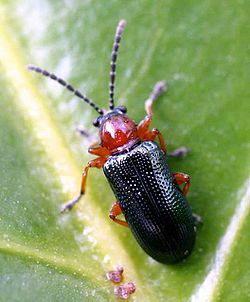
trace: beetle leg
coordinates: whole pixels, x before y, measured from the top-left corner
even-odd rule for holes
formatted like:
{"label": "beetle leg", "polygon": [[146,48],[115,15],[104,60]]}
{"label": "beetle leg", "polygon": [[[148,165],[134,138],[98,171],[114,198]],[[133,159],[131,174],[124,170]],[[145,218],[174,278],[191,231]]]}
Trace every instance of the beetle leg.
{"label": "beetle leg", "polygon": [[150,125],[152,121],[152,115],[147,115],[139,124],[137,127],[138,135],[141,138],[143,138],[145,133],[147,133],[149,130]]}
{"label": "beetle leg", "polygon": [[87,130],[89,129],[84,128],[82,125],[78,125],[80,126],[77,126],[75,130],[76,130],[76,131],[80,136],[85,138],[86,139],[90,142],[92,143],[95,142],[96,138],[96,136],[95,136],[91,133]]}
{"label": "beetle leg", "polygon": [[159,81],[155,86],[150,96],[146,102],[145,103],[145,109],[147,113],[147,115],[139,124],[137,128],[137,132],[140,139],[143,140],[149,140],[154,141],[158,135],[160,143],[161,148],[163,152],[166,152],[166,144],[160,131],[154,128],[150,132],[149,128],[152,121],[152,117],[153,113],[152,108],[153,102],[157,99],[160,94],[166,90],[166,85],[164,81]]}
{"label": "beetle leg", "polygon": [[202,220],[201,216],[197,215],[199,214],[193,213],[192,214],[192,218],[193,216],[195,226],[202,225],[203,224],[203,220]]}
{"label": "beetle leg", "polygon": [[110,210],[109,217],[115,222],[121,225],[128,227],[128,223],[126,221],[122,220],[116,218],[117,216],[122,214],[122,210],[119,203],[116,201],[112,206]]}
{"label": "beetle leg", "polygon": [[155,100],[165,91],[166,91],[167,87],[165,82],[164,81],[161,81],[157,82],[153,89],[152,93],[151,94],[148,99],[148,100],[145,101],[145,109],[148,115],[152,116],[153,112],[152,111],[152,106]]}
{"label": "beetle leg", "polygon": [[144,140],[148,140],[153,141],[158,137],[160,144],[160,146],[163,152],[166,153],[166,144],[164,139],[161,133],[158,129],[154,128],[152,130],[145,133],[143,139]]}
{"label": "beetle leg", "polygon": [[91,137],[91,135],[88,130],[87,130],[81,125],[80,125],[76,127],[76,131],[82,136],[87,138]]}
{"label": "beetle leg", "polygon": [[167,155],[169,157],[182,158],[186,156],[190,151],[190,149],[187,149],[189,148],[182,146],[184,147],[180,147],[171,152],[168,152]]}
{"label": "beetle leg", "polygon": [[110,155],[110,151],[107,148],[103,147],[98,143],[95,143],[91,145],[88,150],[89,153],[92,154],[102,157],[106,157],[105,158],[109,156]]}
{"label": "beetle leg", "polygon": [[73,207],[81,198],[85,193],[86,182],[88,174],[88,170],[91,168],[95,167],[96,168],[102,168],[102,167],[105,162],[107,158],[105,157],[99,157],[89,162],[87,166],[84,169],[82,174],[82,178],[80,192],[78,196],[73,200],[67,203],[62,207],[61,212],[62,213],[66,211],[67,210],[71,210]]}
{"label": "beetle leg", "polygon": [[177,185],[180,185],[184,183],[185,184],[182,191],[185,196],[188,192],[190,185],[190,176],[184,173],[178,172],[173,174],[174,178],[175,181]]}
{"label": "beetle leg", "polygon": [[137,132],[140,139],[143,140],[149,140],[154,141],[158,135],[160,146],[163,152],[166,152],[166,144],[164,139],[161,133],[158,129],[155,128],[151,130],[149,130],[149,127],[152,120],[152,116],[147,115],[140,123],[137,128]]}

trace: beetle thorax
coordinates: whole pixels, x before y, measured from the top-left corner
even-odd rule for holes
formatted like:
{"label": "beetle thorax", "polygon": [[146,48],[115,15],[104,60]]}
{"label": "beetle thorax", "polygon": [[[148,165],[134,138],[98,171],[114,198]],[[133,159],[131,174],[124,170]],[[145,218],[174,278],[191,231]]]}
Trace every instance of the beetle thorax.
{"label": "beetle thorax", "polygon": [[119,151],[121,151],[126,148],[132,147],[138,140],[137,127],[134,121],[126,115],[122,114],[113,114],[109,116],[101,123],[100,130],[101,145],[109,150],[113,153]]}

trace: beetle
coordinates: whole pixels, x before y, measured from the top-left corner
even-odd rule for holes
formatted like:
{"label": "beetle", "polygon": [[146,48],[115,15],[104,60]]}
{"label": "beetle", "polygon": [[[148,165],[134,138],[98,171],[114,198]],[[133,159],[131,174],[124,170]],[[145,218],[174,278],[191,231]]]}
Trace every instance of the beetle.
{"label": "beetle", "polygon": [[[89,168],[102,168],[105,175],[117,200],[112,206],[109,215],[112,220],[119,224],[130,228],[135,238],[148,255],[160,262],[169,264],[179,262],[188,256],[194,247],[196,236],[196,219],[185,197],[190,187],[190,176],[183,173],[172,173],[166,159],[166,144],[160,131],[155,128],[150,130],[153,114],[152,105],[162,92],[166,90],[166,84],[162,81],[157,83],[145,104],[146,116],[138,125],[126,114],[127,110],[125,106],[114,106],[114,94],[117,56],[121,38],[126,23],[122,19],[117,26],[111,57],[109,91],[109,111],[105,111],[99,107],[90,99],[64,80],[49,72],[37,66],[29,65],[28,69],[37,72],[58,82],[94,108],[99,115],[93,122],[93,126],[99,128],[100,143],[89,146],[88,153],[98,156],[89,162],[83,171],[80,192],[76,198],[64,205],[61,212],[72,209],[85,193],[86,184]],[[125,216],[125,220],[117,218],[121,214]],[[154,142],[158,137],[159,145]],[[178,151],[175,155],[180,155]],[[183,185],[182,190],[179,185]]]}

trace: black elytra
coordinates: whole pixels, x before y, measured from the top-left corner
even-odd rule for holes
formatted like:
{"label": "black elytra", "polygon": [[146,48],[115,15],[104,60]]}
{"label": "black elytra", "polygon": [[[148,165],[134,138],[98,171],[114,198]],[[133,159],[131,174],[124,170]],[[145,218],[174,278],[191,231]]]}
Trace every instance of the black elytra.
{"label": "black elytra", "polygon": [[103,170],[120,205],[126,221],[139,244],[151,257],[160,262],[167,263],[175,263],[187,257],[191,252],[195,243],[196,233],[196,228],[191,210],[184,195],[174,181],[171,170],[167,163],[165,155],[154,142],[146,141],[137,146],[128,153],[110,156],[104,165]]}

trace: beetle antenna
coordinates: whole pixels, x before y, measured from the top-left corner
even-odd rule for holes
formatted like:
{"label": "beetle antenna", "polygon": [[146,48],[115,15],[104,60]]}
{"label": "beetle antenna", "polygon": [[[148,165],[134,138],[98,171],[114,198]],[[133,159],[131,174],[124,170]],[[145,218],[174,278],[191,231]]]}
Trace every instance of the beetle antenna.
{"label": "beetle antenna", "polygon": [[112,111],[114,108],[114,92],[115,84],[116,67],[116,63],[118,52],[119,47],[122,33],[126,24],[125,20],[121,20],[118,25],[116,30],[114,42],[112,50],[110,68],[110,74],[109,93],[109,98],[110,96],[109,103],[109,107]]}
{"label": "beetle antenna", "polygon": [[36,66],[32,65],[28,65],[27,67],[29,71],[30,70],[39,73],[47,77],[48,77],[57,82],[63,86],[74,94],[78,97],[82,99],[91,106],[101,115],[105,114],[104,113],[104,111],[98,107],[95,103],[86,96],[82,94],[70,84],[64,80],[56,76],[55,74],[51,73],[46,70]]}

